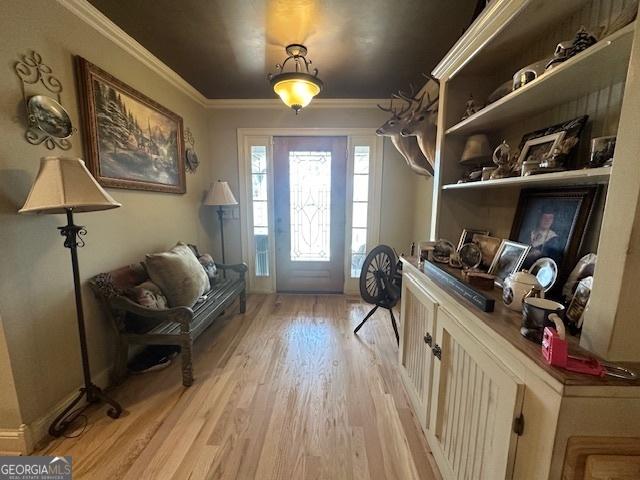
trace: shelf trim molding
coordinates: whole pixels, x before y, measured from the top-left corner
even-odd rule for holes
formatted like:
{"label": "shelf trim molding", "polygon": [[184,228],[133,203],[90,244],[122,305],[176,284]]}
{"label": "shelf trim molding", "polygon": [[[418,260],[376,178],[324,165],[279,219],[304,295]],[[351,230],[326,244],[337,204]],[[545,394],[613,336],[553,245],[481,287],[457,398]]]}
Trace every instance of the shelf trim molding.
{"label": "shelf trim molding", "polygon": [[600,168],[573,170],[535,175],[522,177],[522,176],[500,179],[443,185],[442,190],[483,189],[516,186],[526,186],[530,185],[535,186],[559,184],[575,185],[580,184],[600,184],[607,183],[611,174],[612,167],[598,167]]}
{"label": "shelf trim molding", "polygon": [[432,71],[433,75],[440,79],[451,79],[493,39],[531,0],[493,0],[482,12]]}

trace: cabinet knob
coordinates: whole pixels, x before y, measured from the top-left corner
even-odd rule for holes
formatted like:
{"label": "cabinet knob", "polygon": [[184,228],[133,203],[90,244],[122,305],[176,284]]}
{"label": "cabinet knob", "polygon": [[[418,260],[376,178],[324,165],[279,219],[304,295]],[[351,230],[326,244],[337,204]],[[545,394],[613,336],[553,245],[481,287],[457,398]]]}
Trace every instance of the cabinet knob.
{"label": "cabinet knob", "polygon": [[432,349],[432,352],[435,357],[439,359],[437,360],[441,360],[442,351],[440,346],[436,344]]}
{"label": "cabinet knob", "polygon": [[426,333],[424,337],[423,338],[425,343],[430,347],[432,346],[432,337],[430,333]]}

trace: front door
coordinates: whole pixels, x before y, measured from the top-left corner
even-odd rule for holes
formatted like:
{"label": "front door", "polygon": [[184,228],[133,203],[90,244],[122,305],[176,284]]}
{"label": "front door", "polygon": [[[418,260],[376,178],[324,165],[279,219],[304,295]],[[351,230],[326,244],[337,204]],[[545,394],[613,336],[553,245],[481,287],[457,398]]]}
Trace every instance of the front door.
{"label": "front door", "polygon": [[344,253],[347,137],[274,137],[274,185],[276,268],[277,292],[342,293],[344,284]]}

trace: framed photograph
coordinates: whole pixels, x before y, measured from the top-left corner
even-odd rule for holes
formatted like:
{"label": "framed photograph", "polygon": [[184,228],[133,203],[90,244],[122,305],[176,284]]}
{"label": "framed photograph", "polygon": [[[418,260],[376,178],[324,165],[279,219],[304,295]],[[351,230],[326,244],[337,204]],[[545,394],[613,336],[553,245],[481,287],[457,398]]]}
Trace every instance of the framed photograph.
{"label": "framed photograph", "polygon": [[524,268],[530,268],[533,263],[540,258],[547,257],[552,258],[559,267],[559,277],[564,277],[570,268],[574,265],[582,243],[584,235],[592,210],[597,186],[548,189],[528,189],[521,192],[510,236],[512,240],[531,246],[524,263]]}
{"label": "framed photograph", "polygon": [[604,166],[611,166],[613,163],[614,154],[616,142],[616,136],[607,136],[603,137],[592,138],[591,147],[590,159],[588,165],[591,168],[596,168]]}
{"label": "framed photograph", "polygon": [[463,229],[463,230],[458,243],[456,252],[460,250],[465,244],[473,242],[473,238],[475,234],[489,236],[489,231],[482,230],[468,229]]}
{"label": "framed photograph", "polygon": [[[519,147],[520,151],[524,153],[524,147],[527,142],[554,134],[564,132],[563,139],[558,143],[559,153],[557,160],[563,164],[569,170],[583,167],[576,160],[576,153],[582,131],[588,120],[588,115],[584,115],[562,123],[557,124],[525,134],[522,138]],[[519,160],[528,158],[521,155]]]}
{"label": "framed photograph", "polygon": [[82,109],[82,117],[86,159],[89,169],[101,185],[108,187],[176,193],[183,194],[186,190],[185,178],[183,124],[182,118],[81,57],[76,57],[76,62]]}
{"label": "framed photograph", "polygon": [[503,240],[489,269],[488,273],[496,277],[495,282],[497,285],[502,286],[505,279],[512,273],[518,271],[521,267],[531,247],[528,245],[508,240]]}
{"label": "framed photograph", "polygon": [[473,234],[473,241],[480,249],[482,255],[481,266],[486,269],[489,269],[501,244],[502,239],[480,234]]}
{"label": "framed photograph", "polygon": [[521,166],[524,161],[532,160],[540,163],[546,155],[550,155],[553,151],[563,140],[566,132],[562,131],[537,138],[531,139],[526,141],[523,146],[521,152],[518,162]]}

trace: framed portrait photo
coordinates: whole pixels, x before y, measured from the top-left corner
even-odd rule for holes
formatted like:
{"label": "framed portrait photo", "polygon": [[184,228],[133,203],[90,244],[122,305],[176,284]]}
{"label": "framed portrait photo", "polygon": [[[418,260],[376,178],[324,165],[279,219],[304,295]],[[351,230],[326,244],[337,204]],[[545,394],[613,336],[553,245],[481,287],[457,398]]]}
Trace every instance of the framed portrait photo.
{"label": "framed portrait photo", "polygon": [[531,247],[528,245],[508,240],[503,240],[500,245],[489,270],[488,273],[495,276],[495,283],[502,287],[505,279],[512,273],[518,271],[521,267]]}
{"label": "framed portrait photo", "polygon": [[530,268],[533,263],[540,258],[547,257],[552,258],[559,267],[559,277],[564,277],[568,271],[575,263],[576,257],[580,250],[586,228],[593,208],[597,187],[593,186],[549,189],[528,189],[521,192],[510,236],[513,240],[531,247],[524,262],[524,268]]}
{"label": "framed portrait photo", "polygon": [[81,57],[76,57],[76,63],[81,105],[85,152],[88,168],[101,185],[107,187],[165,192],[182,194],[186,192],[183,122],[181,117]]}

